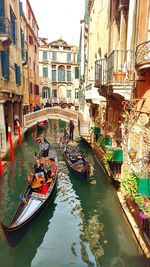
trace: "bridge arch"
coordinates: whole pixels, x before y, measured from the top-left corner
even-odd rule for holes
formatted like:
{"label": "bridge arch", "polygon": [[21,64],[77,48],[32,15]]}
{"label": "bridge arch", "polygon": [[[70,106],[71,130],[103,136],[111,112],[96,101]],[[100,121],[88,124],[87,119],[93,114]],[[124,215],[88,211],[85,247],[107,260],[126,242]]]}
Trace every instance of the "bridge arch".
{"label": "bridge arch", "polygon": [[73,120],[75,123],[76,125],[78,122],[78,111],[74,111],[66,108],[64,109],[59,108],[61,107],[52,107],[48,108],[45,108],[38,111],[34,112],[24,115],[24,129],[25,131],[29,128],[41,121],[49,119],[60,119],[65,121],[68,122],[71,120]]}

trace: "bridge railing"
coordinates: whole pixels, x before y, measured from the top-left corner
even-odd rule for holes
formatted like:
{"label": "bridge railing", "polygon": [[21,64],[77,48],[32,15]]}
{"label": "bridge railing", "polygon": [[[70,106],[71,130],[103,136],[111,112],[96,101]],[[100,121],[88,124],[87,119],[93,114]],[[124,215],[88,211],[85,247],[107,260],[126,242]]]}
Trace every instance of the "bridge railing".
{"label": "bridge railing", "polygon": [[66,121],[73,120],[76,124],[78,120],[78,113],[77,111],[73,111],[69,109],[62,109],[59,107],[51,107],[49,108],[45,108],[38,111],[34,112],[24,115],[24,125],[25,129],[29,128],[34,125],[38,122],[40,122],[44,120],[51,119],[61,119]]}

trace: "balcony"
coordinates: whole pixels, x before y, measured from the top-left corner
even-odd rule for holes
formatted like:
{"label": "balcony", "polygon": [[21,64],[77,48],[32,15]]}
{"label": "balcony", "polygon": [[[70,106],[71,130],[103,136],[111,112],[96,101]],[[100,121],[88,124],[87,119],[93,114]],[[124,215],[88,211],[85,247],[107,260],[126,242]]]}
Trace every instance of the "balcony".
{"label": "balcony", "polygon": [[135,65],[136,69],[140,71],[141,70],[145,70],[150,69],[150,41],[146,41],[148,42],[141,43],[141,44],[137,46],[136,50],[135,59]]}
{"label": "balcony", "polygon": [[8,18],[2,17],[0,17],[0,51],[5,51],[9,45],[13,42],[13,29],[11,24]]}
{"label": "balcony", "polygon": [[128,95],[128,97],[130,97],[131,89],[133,88],[134,72],[134,68],[133,53],[131,50],[125,51],[127,52],[120,50],[114,50],[109,56],[95,62],[95,87],[99,88],[99,90],[100,94],[104,96],[108,93],[108,88],[112,92],[118,93],[124,96],[124,92],[126,91]]}
{"label": "balcony", "polygon": [[94,104],[98,104],[99,106],[100,100],[100,96],[98,92],[98,90],[95,86],[94,88],[94,84],[92,84],[88,85],[85,89],[85,100],[88,102],[90,102]]}

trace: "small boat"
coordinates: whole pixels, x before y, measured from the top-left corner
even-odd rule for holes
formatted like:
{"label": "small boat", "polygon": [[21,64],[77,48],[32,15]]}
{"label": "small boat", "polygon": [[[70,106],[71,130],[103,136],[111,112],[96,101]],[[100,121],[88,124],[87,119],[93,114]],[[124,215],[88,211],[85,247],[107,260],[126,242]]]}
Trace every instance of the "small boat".
{"label": "small boat", "polygon": [[45,120],[43,121],[37,123],[37,124],[39,128],[45,128],[47,125],[47,121]]}
{"label": "small boat", "polygon": [[67,141],[64,145],[64,157],[68,166],[70,169],[72,171],[79,176],[83,178],[88,179],[90,175],[90,165],[84,153],[80,148],[76,141]]}
{"label": "small boat", "polygon": [[28,182],[30,179],[30,183],[28,184],[26,189],[24,193],[21,197],[20,203],[12,219],[10,224],[6,226],[2,222],[2,226],[4,230],[4,232],[8,241],[12,246],[16,246],[18,242],[17,239],[19,239],[17,235],[21,233],[21,232],[25,233],[28,227],[35,217],[40,214],[43,209],[50,201],[53,197],[56,192],[57,187],[58,175],[58,167],[57,158],[48,160],[51,162],[52,169],[50,178],[48,178],[46,182],[43,182],[39,180],[33,180],[32,178],[33,174],[31,173],[28,178]]}

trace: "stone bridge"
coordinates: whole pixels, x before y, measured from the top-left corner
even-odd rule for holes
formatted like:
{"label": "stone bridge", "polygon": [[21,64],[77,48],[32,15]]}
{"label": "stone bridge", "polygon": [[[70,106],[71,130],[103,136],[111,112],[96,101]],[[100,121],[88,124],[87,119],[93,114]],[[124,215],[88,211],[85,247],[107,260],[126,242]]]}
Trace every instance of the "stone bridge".
{"label": "stone bridge", "polygon": [[34,112],[24,115],[24,128],[25,132],[26,130],[39,122],[49,119],[60,119],[65,121],[68,122],[71,120],[73,120],[75,123],[76,125],[78,122],[78,111],[73,111],[70,109],[64,108],[66,109],[62,109],[59,107],[51,107],[49,108],[45,108],[38,111]]}

